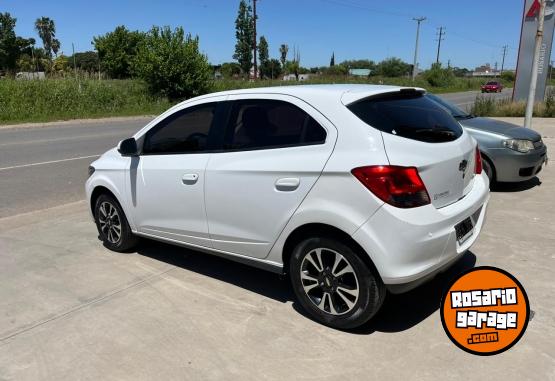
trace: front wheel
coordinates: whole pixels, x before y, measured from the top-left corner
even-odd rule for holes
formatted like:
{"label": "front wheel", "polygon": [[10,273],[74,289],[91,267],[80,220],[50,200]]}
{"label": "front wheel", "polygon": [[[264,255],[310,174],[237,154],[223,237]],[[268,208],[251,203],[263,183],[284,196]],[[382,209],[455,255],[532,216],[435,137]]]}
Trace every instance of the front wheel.
{"label": "front wheel", "polygon": [[495,183],[495,170],[489,160],[484,157],[484,155],[482,155],[482,162],[483,170],[488,177],[490,181],[490,188],[492,188]]}
{"label": "front wheel", "polygon": [[337,240],[320,237],[313,237],[305,240],[298,244],[292,254],[289,268],[292,285],[298,301],[309,315],[317,321],[334,328],[343,329],[354,328],[363,324],[373,317],[381,307],[386,293],[385,287],[376,272],[372,269],[348,246]]}
{"label": "front wheel", "polygon": [[105,247],[113,251],[120,252],[128,251],[137,244],[138,238],[132,232],[125,215],[120,205],[111,195],[103,194],[98,197],[95,204],[94,215],[99,237],[102,241]]}

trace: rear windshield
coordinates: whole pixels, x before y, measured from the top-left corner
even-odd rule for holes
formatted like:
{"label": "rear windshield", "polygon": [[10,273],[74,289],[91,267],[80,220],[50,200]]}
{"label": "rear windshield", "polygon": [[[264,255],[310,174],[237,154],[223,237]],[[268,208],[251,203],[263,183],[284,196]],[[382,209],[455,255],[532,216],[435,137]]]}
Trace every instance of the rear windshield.
{"label": "rear windshield", "polygon": [[463,131],[459,123],[441,106],[419,93],[413,92],[409,93],[398,93],[386,94],[377,98],[373,97],[356,102],[348,106],[349,110],[367,124],[381,131],[402,137],[419,141],[433,143],[449,142],[455,140],[461,136]]}

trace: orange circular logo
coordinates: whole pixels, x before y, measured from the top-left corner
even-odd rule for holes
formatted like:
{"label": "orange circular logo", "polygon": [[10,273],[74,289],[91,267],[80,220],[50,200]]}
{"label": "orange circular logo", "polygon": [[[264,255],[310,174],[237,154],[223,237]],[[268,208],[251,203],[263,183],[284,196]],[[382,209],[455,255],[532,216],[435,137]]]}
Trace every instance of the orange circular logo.
{"label": "orange circular logo", "polygon": [[525,331],[528,323],[530,312],[529,302],[526,292],[518,280],[506,271],[493,267],[477,267],[462,274],[454,280],[443,296],[440,310],[443,327],[449,338],[460,348],[470,353],[478,355],[492,355],[500,353],[510,348],[521,338]]}

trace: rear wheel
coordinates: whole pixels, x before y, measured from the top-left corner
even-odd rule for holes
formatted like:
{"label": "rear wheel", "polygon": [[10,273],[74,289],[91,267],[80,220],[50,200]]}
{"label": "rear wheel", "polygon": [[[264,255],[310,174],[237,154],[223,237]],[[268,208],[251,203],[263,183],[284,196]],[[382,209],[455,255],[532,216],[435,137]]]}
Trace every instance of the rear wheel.
{"label": "rear wheel", "polygon": [[373,317],[381,307],[386,293],[385,288],[381,280],[374,270],[369,268],[355,252],[348,246],[337,240],[319,237],[314,237],[303,241],[294,249],[289,266],[291,280],[295,294],[299,302],[312,318],[323,324],[336,328],[343,329],[353,328],[363,324]]}
{"label": "rear wheel", "polygon": [[129,250],[137,244],[138,238],[132,232],[122,208],[114,197],[106,194],[101,194],[96,201],[94,212],[95,220],[99,236],[106,248],[118,252],[123,252]]}

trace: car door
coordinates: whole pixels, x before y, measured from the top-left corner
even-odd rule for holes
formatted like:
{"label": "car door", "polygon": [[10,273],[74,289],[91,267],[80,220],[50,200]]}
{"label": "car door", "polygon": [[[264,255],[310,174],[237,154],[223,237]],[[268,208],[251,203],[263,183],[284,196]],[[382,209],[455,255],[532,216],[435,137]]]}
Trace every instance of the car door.
{"label": "car door", "polygon": [[194,245],[210,247],[204,200],[205,169],[210,157],[213,127],[216,123],[219,107],[218,98],[212,98],[208,103],[194,104],[173,113],[148,130],[139,140],[142,144],[141,154],[136,162],[132,164],[130,175],[131,200],[135,223],[140,233],[174,240]]}
{"label": "car door", "polygon": [[277,237],[320,175],[336,141],[337,133],[332,124],[313,108],[297,98],[279,95],[269,95],[262,97],[258,94],[230,96],[229,100],[231,104],[224,139],[224,152],[212,154],[206,170],[206,206],[210,235],[214,248],[237,254],[260,258],[266,257]]}

